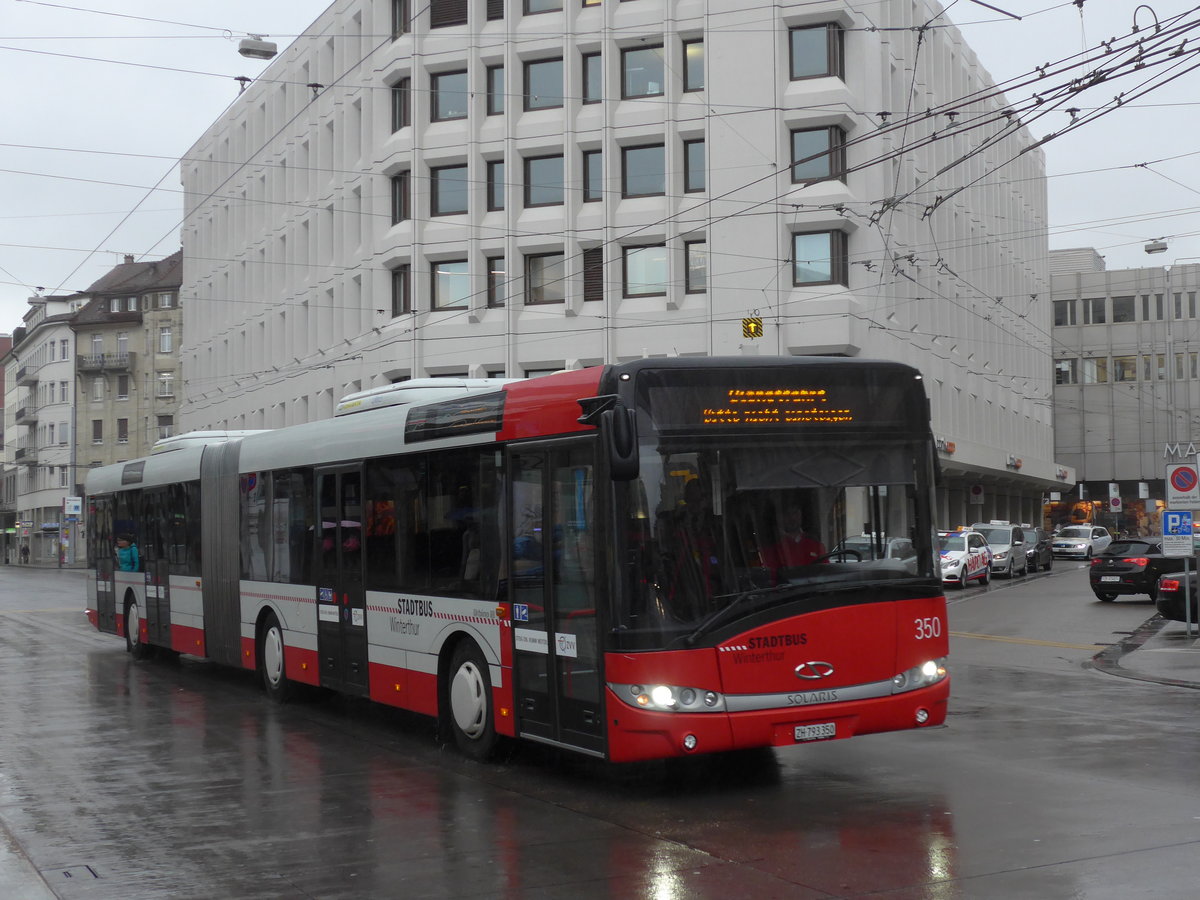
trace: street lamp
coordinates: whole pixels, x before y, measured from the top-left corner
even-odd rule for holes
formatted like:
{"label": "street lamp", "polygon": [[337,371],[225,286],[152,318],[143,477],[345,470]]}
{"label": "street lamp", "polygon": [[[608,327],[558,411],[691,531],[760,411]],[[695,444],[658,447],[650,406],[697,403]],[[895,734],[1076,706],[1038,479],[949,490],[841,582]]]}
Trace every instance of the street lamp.
{"label": "street lamp", "polygon": [[238,51],[240,55],[249,58],[269,60],[277,54],[277,44],[265,40],[266,35],[260,35],[252,34],[240,41]]}
{"label": "street lamp", "polygon": [[[1179,259],[1164,267],[1165,277],[1164,297],[1166,305],[1166,326],[1165,351],[1168,383],[1167,398],[1171,423],[1168,436],[1170,440],[1177,442],[1188,440],[1189,436],[1181,433],[1184,429],[1177,399],[1177,382],[1182,373],[1178,371],[1179,363],[1176,359],[1174,349],[1174,336],[1175,306],[1171,288],[1173,270]],[[1144,244],[1144,251],[1151,255],[1165,252],[1168,248],[1168,243],[1161,238]]]}

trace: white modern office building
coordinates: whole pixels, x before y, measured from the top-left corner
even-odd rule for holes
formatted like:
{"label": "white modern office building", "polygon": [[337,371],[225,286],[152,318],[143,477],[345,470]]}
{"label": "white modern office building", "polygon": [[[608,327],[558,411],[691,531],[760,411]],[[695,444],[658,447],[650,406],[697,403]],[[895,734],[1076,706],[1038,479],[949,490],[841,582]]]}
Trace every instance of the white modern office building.
{"label": "white modern office building", "polygon": [[998,93],[955,27],[915,30],[940,13],[932,3],[891,0],[865,6],[795,0],[753,9],[723,0],[472,0],[336,0],[211,126],[184,158],[184,429],[266,429],[328,416],[341,395],[407,378],[448,375],[517,377],[649,355],[836,354],[902,360],[925,374],[946,478],[941,499],[946,526],[995,517],[1035,521],[1045,493],[1074,479],[1052,456],[1050,311],[1042,156]]}
{"label": "white modern office building", "polygon": [[1054,514],[1061,521],[1085,521],[1088,517],[1115,530],[1161,534],[1160,513],[1167,504],[1165,477],[1167,464],[1194,460],[1200,443],[1200,263],[1194,258],[1173,260],[1165,243],[1155,242],[1147,246],[1162,253],[1167,265],[1109,271],[1092,248],[1052,253],[1055,357],[1055,403],[1057,457],[1074,468],[1080,487],[1062,496]]}

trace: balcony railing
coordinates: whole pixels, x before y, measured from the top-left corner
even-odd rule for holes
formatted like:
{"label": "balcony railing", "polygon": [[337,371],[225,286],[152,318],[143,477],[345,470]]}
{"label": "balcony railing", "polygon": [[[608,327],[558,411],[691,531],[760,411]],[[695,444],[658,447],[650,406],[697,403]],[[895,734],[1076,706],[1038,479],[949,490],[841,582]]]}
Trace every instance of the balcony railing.
{"label": "balcony railing", "polygon": [[37,423],[38,419],[38,414],[36,409],[32,407],[22,407],[17,409],[14,415],[14,424],[21,425],[32,425]]}
{"label": "balcony railing", "polygon": [[14,462],[21,465],[36,465],[38,458],[38,451],[36,447],[29,446],[25,447],[19,447],[14,450]]}
{"label": "balcony railing", "polygon": [[28,387],[37,384],[38,380],[38,371],[41,366],[25,365],[18,369],[16,375],[16,381],[19,386]]}
{"label": "balcony railing", "polygon": [[134,367],[136,354],[132,352],[124,353],[105,353],[81,355],[77,356],[77,372],[105,372],[128,371]]}

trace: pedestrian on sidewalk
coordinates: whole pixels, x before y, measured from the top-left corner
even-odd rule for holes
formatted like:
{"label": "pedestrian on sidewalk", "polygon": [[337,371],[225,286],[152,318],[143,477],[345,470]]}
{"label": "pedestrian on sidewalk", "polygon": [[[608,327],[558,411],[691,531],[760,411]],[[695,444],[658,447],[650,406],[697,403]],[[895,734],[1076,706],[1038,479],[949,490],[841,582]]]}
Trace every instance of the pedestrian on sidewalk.
{"label": "pedestrian on sidewalk", "polygon": [[28,544],[22,544],[20,552],[21,562],[23,565],[27,565],[29,560],[29,548]]}

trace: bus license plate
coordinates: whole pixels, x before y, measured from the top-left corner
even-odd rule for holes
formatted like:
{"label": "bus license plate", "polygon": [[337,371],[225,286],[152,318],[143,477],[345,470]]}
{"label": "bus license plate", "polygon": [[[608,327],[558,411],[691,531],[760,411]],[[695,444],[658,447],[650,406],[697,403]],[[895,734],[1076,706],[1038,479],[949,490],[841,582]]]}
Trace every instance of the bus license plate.
{"label": "bus license plate", "polygon": [[1114,575],[1106,575],[1101,577],[1100,581],[1105,582],[1120,582],[1120,576]]}
{"label": "bus license plate", "polygon": [[836,737],[836,723],[821,723],[818,724],[795,726],[794,733],[795,742],[804,742],[832,738]]}

